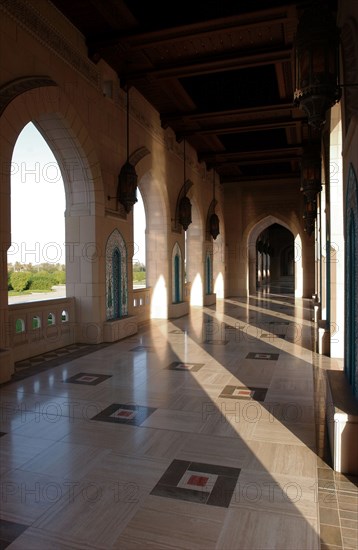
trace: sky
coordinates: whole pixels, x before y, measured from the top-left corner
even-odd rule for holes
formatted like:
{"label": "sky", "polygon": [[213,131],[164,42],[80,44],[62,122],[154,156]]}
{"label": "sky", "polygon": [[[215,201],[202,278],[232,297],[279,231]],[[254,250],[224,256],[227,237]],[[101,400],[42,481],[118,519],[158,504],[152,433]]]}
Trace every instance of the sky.
{"label": "sky", "polygon": [[[65,222],[64,215],[66,207],[64,185],[59,167],[51,150],[44,139],[33,124],[29,123],[20,134],[14,148],[11,167],[11,235],[12,244],[8,251],[8,264],[17,262],[37,264],[46,262],[65,264]],[[145,223],[144,207],[139,191],[137,192],[138,200],[134,208],[134,229],[135,255],[133,260],[145,263],[145,241],[144,237]]]}

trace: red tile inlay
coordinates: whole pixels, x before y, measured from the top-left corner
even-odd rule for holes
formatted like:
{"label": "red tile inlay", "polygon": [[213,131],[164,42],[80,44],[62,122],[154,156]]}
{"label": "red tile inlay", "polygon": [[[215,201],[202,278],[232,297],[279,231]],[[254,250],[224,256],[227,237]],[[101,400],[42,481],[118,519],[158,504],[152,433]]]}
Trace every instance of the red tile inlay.
{"label": "red tile inlay", "polygon": [[118,411],[117,416],[126,417],[134,416],[133,415],[133,411],[127,410],[129,411],[127,411],[121,410],[123,411]]}
{"label": "red tile inlay", "polygon": [[205,487],[209,479],[208,477],[200,476],[196,475],[192,475],[189,479],[187,483],[189,485],[193,485],[203,487]]}
{"label": "red tile inlay", "polygon": [[241,390],[237,390],[237,392],[239,395],[246,396],[251,396],[252,392],[253,391],[247,390],[243,390],[239,389]]}
{"label": "red tile inlay", "polygon": [[91,382],[97,379],[99,377],[91,376],[82,376],[76,380],[86,382]]}

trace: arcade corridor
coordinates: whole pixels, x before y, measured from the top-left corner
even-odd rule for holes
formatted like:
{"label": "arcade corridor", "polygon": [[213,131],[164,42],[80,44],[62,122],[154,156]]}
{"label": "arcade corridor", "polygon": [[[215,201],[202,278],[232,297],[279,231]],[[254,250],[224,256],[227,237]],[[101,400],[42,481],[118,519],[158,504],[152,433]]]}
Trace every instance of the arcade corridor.
{"label": "arcade corridor", "polygon": [[[185,1],[98,0],[69,2],[62,0],[0,0],[0,468],[2,477],[0,503],[0,548],[15,550],[133,549],[138,550],[358,550],[358,299],[358,2],[353,0]],[[11,256],[21,250],[21,265],[29,265],[40,243],[31,241],[27,227],[39,220],[46,247],[63,248],[66,267],[66,296],[9,304]],[[14,162],[14,151],[20,135],[31,121],[55,157],[62,178],[65,208],[61,215],[65,238],[51,240],[41,211],[50,211],[55,198],[45,199],[39,184],[51,185],[48,163],[31,151]],[[24,187],[35,179],[34,199],[41,207],[38,215],[22,195],[24,236],[16,239],[14,172]],[[133,266],[137,249],[135,208],[139,191],[145,212],[142,246],[145,285],[137,286]]]}
{"label": "arcade corridor", "polygon": [[275,548],[280,549],[357,548],[357,487],[352,479],[332,471],[325,440],[321,380],[322,369],[341,368],[339,361],[313,353],[315,335],[311,300],[294,300],[291,295],[260,293],[247,300],[233,297],[208,308],[193,308],[190,315],[174,321],[152,321],[140,329],[137,335],[113,344],[101,345],[93,353],[43,359],[17,371],[15,381],[4,385],[0,391],[3,405],[1,421],[2,519],[9,541],[14,536],[10,549],[136,548],[241,549]]}

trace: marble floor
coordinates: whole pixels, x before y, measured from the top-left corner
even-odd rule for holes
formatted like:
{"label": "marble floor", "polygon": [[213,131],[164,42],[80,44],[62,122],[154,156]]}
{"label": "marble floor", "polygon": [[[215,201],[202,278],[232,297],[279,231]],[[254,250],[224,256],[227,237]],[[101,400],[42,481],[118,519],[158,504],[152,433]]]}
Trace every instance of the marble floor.
{"label": "marble floor", "polygon": [[20,368],[13,382],[1,386],[0,448],[1,484],[0,511],[0,547],[14,550],[119,549],[231,549],[357,550],[357,481],[335,474],[330,467],[321,415],[317,415],[317,372],[342,367],[335,361],[315,354],[311,300],[294,300],[291,295],[261,293],[246,299],[231,297],[210,308],[193,308],[189,316],[169,321],[153,321],[141,327],[137,335],[114,344],[59,354]]}

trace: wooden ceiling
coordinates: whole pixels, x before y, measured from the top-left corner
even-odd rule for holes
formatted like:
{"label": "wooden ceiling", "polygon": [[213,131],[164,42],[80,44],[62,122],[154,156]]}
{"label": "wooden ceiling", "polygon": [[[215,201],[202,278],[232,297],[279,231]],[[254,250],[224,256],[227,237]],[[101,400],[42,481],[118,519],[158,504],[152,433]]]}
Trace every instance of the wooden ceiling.
{"label": "wooden ceiling", "polygon": [[175,132],[178,140],[186,139],[197,151],[199,160],[216,170],[222,183],[247,181],[298,178],[302,145],[309,134],[305,114],[293,106],[293,43],[299,16],[308,1],[289,4],[279,0],[182,0],[178,2],[134,0],[51,0],[60,10],[86,37],[89,57],[95,62],[102,58],[116,70],[122,86],[134,86],[159,111],[163,127],[171,127]]}

